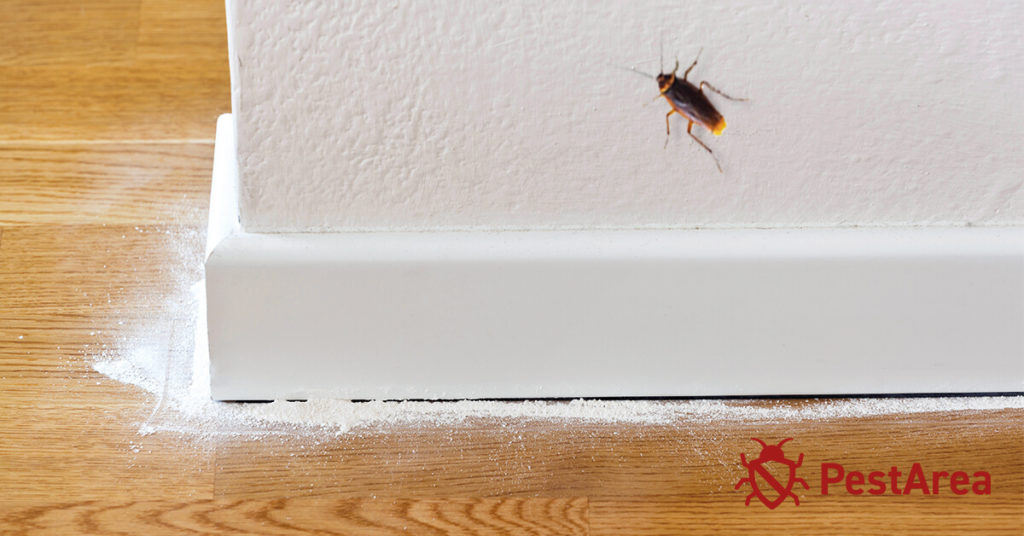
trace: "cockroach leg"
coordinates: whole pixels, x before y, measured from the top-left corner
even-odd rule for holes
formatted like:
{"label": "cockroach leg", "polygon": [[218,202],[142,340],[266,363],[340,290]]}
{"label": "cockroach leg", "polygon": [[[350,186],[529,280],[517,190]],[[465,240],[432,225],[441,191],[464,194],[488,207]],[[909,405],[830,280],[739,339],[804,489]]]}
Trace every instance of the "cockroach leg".
{"label": "cockroach leg", "polygon": [[730,96],[724,93],[716,88],[706,81],[702,81],[699,86],[699,88],[702,93],[705,86],[721,96],[727,99],[735,101],[739,101],[744,102],[749,99],[743,98],[738,98]]}
{"label": "cockroach leg", "polygon": [[663,149],[667,148],[667,144],[670,138],[670,123],[669,119],[676,111],[673,109],[666,114],[666,140],[664,144]]}
{"label": "cockroach leg", "polygon": [[[687,77],[690,72],[695,66],[698,63],[699,57],[703,49],[704,48],[701,48],[697,56],[693,62],[685,71],[683,77],[683,81],[687,80]],[[678,67],[678,60],[677,62],[677,69]]]}
{"label": "cockroach leg", "polygon": [[687,128],[687,134],[691,136],[700,146],[710,153],[713,151],[707,146],[698,138],[692,134],[693,121],[689,121]]}
{"label": "cockroach leg", "polygon": [[703,148],[711,155],[720,173],[723,173],[722,169],[718,160],[711,149],[703,142],[692,133],[693,121],[689,121],[687,128],[687,132],[689,136],[693,139]]}

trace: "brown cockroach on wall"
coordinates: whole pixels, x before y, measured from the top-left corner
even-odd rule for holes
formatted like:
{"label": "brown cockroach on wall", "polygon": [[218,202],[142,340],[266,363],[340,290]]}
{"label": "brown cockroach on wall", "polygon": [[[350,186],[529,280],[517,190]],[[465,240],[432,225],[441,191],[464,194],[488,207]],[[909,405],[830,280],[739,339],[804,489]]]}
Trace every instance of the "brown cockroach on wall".
{"label": "brown cockroach on wall", "polygon": [[[692,138],[712,156],[719,171],[723,172],[718,160],[710,148],[692,133],[692,126],[696,123],[706,128],[716,136],[721,135],[727,125],[724,118],[703,92],[705,87],[727,99],[735,101],[744,101],[748,99],[729,96],[716,88],[706,81],[701,81],[696,87],[686,79],[698,62],[700,52],[680,79],[676,74],[679,68],[679,63],[677,59],[672,73],[662,72],[655,77],[633,69],[629,70],[657,80],[660,96],[665,98],[672,108],[666,115],[666,133],[670,135],[670,117],[674,114],[679,114],[688,120],[687,133]],[[665,143],[667,148],[668,136]]]}

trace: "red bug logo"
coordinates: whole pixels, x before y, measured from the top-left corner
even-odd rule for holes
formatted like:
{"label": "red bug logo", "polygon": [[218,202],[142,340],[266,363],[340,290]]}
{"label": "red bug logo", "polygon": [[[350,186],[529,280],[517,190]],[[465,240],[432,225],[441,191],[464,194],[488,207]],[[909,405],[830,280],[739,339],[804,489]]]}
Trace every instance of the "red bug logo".
{"label": "red bug logo", "polygon": [[[796,469],[802,465],[804,454],[801,452],[797,461],[787,459],[781,446],[794,438],[787,438],[774,445],[769,445],[757,438],[750,438],[761,444],[762,449],[757,458],[748,462],[744,452],[740,456],[742,464],[748,471],[748,476],[737,483],[734,489],[738,489],[747,482],[751,485],[752,491],[746,498],[745,503],[748,507],[752,498],[756,496],[762,503],[770,509],[774,509],[784,502],[786,498],[792,497],[796,506],[799,506],[799,498],[791,491],[795,484],[799,483],[806,489],[810,489],[805,480],[796,476]],[[764,465],[770,462],[775,462],[788,468],[788,478],[786,483],[782,484]],[[774,499],[770,499],[765,495],[765,491],[773,490],[778,494]],[[768,489],[762,488],[766,484]]]}

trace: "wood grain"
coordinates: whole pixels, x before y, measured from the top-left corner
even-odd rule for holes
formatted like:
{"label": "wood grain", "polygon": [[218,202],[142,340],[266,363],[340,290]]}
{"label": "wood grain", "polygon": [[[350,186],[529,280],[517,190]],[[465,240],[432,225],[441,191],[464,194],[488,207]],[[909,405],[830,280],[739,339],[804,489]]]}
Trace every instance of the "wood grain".
{"label": "wood grain", "polygon": [[[998,511],[1010,499],[1024,486],[1020,464],[1024,456],[1024,432],[1019,425],[1024,414],[1020,409],[1007,411],[935,413],[779,422],[731,421],[708,423],[696,418],[665,425],[485,421],[448,427],[410,427],[382,434],[371,431],[351,437],[342,437],[295,456],[301,445],[287,436],[256,441],[226,439],[217,449],[218,477],[215,492],[218,497],[261,498],[288,495],[325,494],[348,497],[379,495],[434,497],[457,496],[583,496],[611,501],[619,497],[686,498],[700,504],[717,501],[744,504],[745,492],[733,488],[746,474],[739,457],[743,452],[752,460],[761,448],[749,438],[758,437],[774,442],[787,437],[796,438],[786,450],[805,453],[806,460],[802,475],[812,488],[798,493],[809,503],[820,502],[820,463],[841,461],[846,467],[870,471],[922,462],[927,470],[989,470],[998,488],[992,499],[971,505],[981,515],[988,506]],[[916,495],[899,498],[899,504],[944,502],[953,508],[963,499],[949,493],[935,497]],[[815,403],[808,401],[788,401],[777,410],[782,416],[788,407]],[[249,462],[256,457],[262,461],[257,468]],[[759,509],[746,509],[749,514],[762,515]],[[1020,513],[1024,514],[1024,499],[1019,498]]]}
{"label": "wood grain", "polygon": [[0,377],[0,485],[4,500],[128,499],[147,494],[156,499],[213,497],[212,447],[175,434],[144,436],[139,431],[159,403],[153,396],[132,387],[109,381],[92,369],[93,360],[116,357],[124,351],[169,352],[182,350],[170,343],[192,328],[173,304],[187,292],[188,281],[200,279],[200,257],[175,246],[185,235],[190,243],[199,243],[192,230],[122,225],[47,225],[4,228],[0,251]]}
{"label": "wood grain", "polygon": [[176,222],[186,217],[189,222],[201,221],[208,202],[213,143],[93,144],[68,143],[36,145],[7,145],[0,148],[0,225],[96,223],[141,225]]}
{"label": "wood grain", "polygon": [[84,2],[73,0],[52,0],[45,2],[34,0],[5,0],[0,10],[0,64],[26,66],[51,65],[73,66],[88,65],[126,65],[134,61],[139,27],[139,0],[108,0]]}
{"label": "wood grain", "polygon": [[363,500],[313,498],[238,501],[208,500],[188,502],[150,501],[91,501],[22,506],[0,515],[0,530],[10,534],[31,527],[18,534],[148,534],[152,535],[194,533],[217,535],[231,534],[296,535],[300,534],[381,536],[408,533],[428,535],[493,535],[518,534],[571,536],[588,534],[587,500],[580,498],[549,499],[485,498],[437,500],[409,499]]}
{"label": "wood grain", "polygon": [[40,67],[0,66],[0,121],[6,128],[0,131],[0,141],[22,140],[167,140],[212,141],[216,115],[229,110],[228,76],[225,62],[179,60],[151,66],[44,66]]}
{"label": "wood grain", "polygon": [[951,502],[918,500],[902,502],[865,499],[857,504],[841,501],[802,504],[799,508],[780,508],[771,512],[759,511],[760,505],[744,507],[742,501],[702,501],[621,497],[615,500],[591,500],[591,534],[595,536],[628,534],[638,536],[650,536],[668,534],[721,535],[748,534],[827,534],[918,535],[922,536],[965,534],[1006,535],[1021,535],[1022,524],[1020,507],[1002,502],[998,505],[987,504],[983,499],[973,498],[951,508]]}
{"label": "wood grain", "polygon": [[[211,0],[142,0],[139,10],[138,39],[136,49],[136,59],[141,65],[158,66],[161,62],[188,59],[198,62],[207,62],[217,66],[213,69],[222,75],[226,72],[228,63],[226,41],[225,3]],[[221,90],[226,88],[217,86]]]}
{"label": "wood grain", "polygon": [[92,0],[83,2],[21,2],[4,5],[0,41],[0,126],[0,142],[35,140],[200,140],[212,142],[216,115],[230,110],[230,92],[223,2],[189,0],[184,2]]}
{"label": "wood grain", "polygon": [[[341,435],[276,425],[260,436],[222,433],[142,389],[110,380],[92,369],[96,360],[151,356],[187,363],[195,319],[191,288],[201,280],[204,234],[215,119],[230,108],[222,1],[216,0],[90,0],[42,3],[14,0],[0,8],[0,311],[0,533],[7,534],[894,534],[1024,534],[1024,410],[956,411],[790,419],[789,410],[818,403],[810,400],[736,400],[732,406],[772,408],[769,418],[726,419],[697,416],[663,424],[607,424],[519,419],[474,419],[450,425],[421,424],[357,429]],[[993,475],[992,495],[820,495],[820,463],[838,460],[850,469],[873,470],[921,462],[927,470],[987,470]],[[800,506],[787,502],[775,510],[743,503],[748,489],[734,486],[746,474],[738,455],[759,452],[751,436],[773,441],[794,436],[784,452],[806,456],[799,473],[811,487],[797,490]]]}

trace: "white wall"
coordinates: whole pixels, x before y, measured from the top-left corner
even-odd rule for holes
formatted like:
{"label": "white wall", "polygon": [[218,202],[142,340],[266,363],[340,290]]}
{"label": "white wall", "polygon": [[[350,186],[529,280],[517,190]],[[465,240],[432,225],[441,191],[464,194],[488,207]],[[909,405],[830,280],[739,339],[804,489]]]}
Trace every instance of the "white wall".
{"label": "white wall", "polygon": [[[243,227],[251,231],[496,228],[897,225],[1024,223],[1024,24],[1024,4],[1019,1],[791,1],[735,0],[605,2],[533,0],[507,4],[477,1],[406,1],[246,0],[229,5],[235,117],[237,121]],[[684,67],[702,46],[705,51],[691,77],[752,100],[737,104],[711,96],[730,124],[721,138],[698,132],[717,153],[725,173],[685,134],[685,123],[674,117],[672,139],[663,150],[665,101],[652,102],[657,84],[615,66],[657,71],[662,40],[668,65],[677,54]]]}

